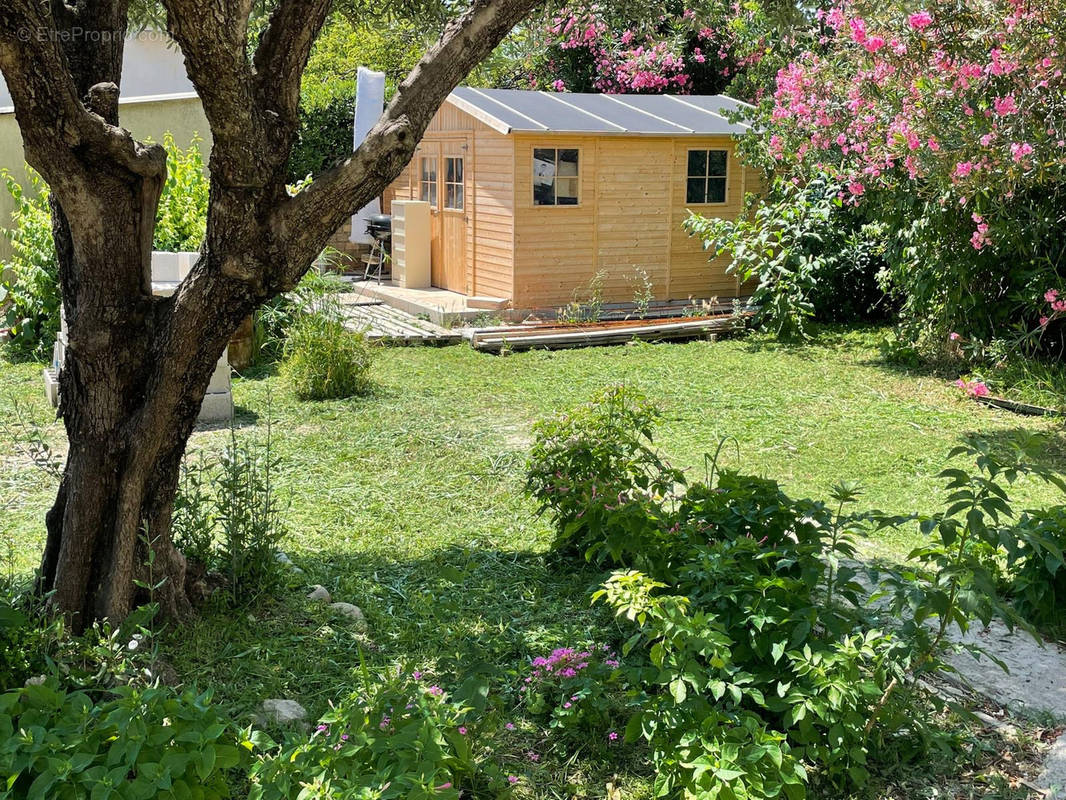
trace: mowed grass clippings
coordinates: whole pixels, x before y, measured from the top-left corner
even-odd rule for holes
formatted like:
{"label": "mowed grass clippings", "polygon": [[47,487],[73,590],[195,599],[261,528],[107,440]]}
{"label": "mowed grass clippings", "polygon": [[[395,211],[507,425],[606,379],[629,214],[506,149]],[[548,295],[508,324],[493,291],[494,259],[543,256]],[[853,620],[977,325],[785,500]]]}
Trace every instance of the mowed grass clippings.
{"label": "mowed grass clippings", "polygon": [[[491,356],[460,346],[441,348],[381,348],[376,354],[369,397],[302,403],[270,368],[233,380],[239,436],[263,436],[268,419],[279,468],[272,478],[288,505],[286,551],[301,568],[284,598],[253,600],[237,612],[207,609],[196,622],[164,635],[164,654],[184,680],[211,687],[236,716],[248,719],[264,697],[294,697],[316,715],[357,686],[356,670],[418,669],[448,689],[470,674],[483,673],[497,688],[514,684],[523,663],[556,647],[625,640],[629,629],[587,598],[601,576],[595,569],[556,565],[547,554],[552,532],[522,490],[526,455],[534,422],[583,401],[607,383],[626,381],[657,401],[665,414],[655,443],[696,481],[706,473],[706,457],[728,436],[718,464],[778,479],[791,494],[824,498],[837,480],[857,480],[864,486],[863,506],[898,513],[936,511],[947,451],[968,434],[1002,440],[1016,432],[1040,432],[1049,438],[1041,458],[1056,470],[1066,468],[1066,437],[1055,419],[1022,417],[974,403],[941,378],[894,369],[880,361],[879,329],[825,330],[807,347],[785,347],[762,337],[670,344],[648,344]],[[533,776],[523,790],[539,797],[598,792],[610,781],[630,797],[649,793],[647,762],[639,748],[617,749],[607,758],[600,743],[554,749],[517,707],[501,709],[517,726],[502,753]],[[0,450],[4,470],[0,485],[0,541],[9,545],[18,571],[34,569],[43,543],[43,516],[55,492],[55,481],[16,451],[11,425]],[[0,396],[5,407],[17,399],[24,416],[41,425],[45,438],[61,453],[64,433],[44,399],[39,365],[0,364]],[[313,583],[324,584],[335,600],[359,604],[370,625],[365,634],[304,596]],[[870,554],[899,561],[917,540],[914,530],[884,532],[865,544]],[[1017,508],[1062,501],[1047,486],[1022,482],[1013,494]],[[189,446],[211,457],[225,445],[228,430],[200,430]]]}

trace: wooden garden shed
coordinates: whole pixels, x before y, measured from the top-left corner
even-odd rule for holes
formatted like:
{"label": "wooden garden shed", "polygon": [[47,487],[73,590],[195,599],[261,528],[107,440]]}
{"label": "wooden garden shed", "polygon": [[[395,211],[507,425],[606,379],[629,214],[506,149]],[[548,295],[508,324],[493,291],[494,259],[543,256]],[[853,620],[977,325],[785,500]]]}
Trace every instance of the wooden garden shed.
{"label": "wooden garden shed", "polygon": [[602,269],[606,302],[632,301],[641,270],[649,276],[656,301],[736,297],[743,293],[735,278],[725,274],[726,261],[710,262],[700,243],[681,228],[689,209],[707,216],[734,217],[741,211],[745,193],[761,189],[761,176],[736,160],[733,137],[750,132],[748,126],[727,118],[744,104],[725,96],[612,95],[459,88],[450,95],[435,117],[410,164],[385,194],[386,208],[393,198],[429,201],[431,208],[431,285],[464,294],[506,300],[515,309],[554,308],[567,303]]}

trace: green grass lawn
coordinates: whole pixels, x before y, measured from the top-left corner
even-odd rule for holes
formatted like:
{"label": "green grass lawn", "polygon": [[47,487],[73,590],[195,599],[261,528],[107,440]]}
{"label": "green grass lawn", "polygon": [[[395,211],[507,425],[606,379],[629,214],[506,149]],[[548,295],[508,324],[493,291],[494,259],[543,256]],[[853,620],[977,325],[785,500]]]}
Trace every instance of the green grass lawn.
{"label": "green grass lawn", "polygon": [[[556,569],[544,555],[551,532],[521,488],[532,423],[580,401],[607,383],[625,380],[659,402],[666,416],[657,443],[672,460],[698,477],[722,437],[734,437],[720,460],[729,466],[779,479],[790,493],[824,498],[833,482],[848,478],[863,483],[865,505],[893,512],[934,511],[947,450],[972,433],[999,440],[1017,431],[1042,432],[1050,437],[1042,458],[1055,468],[1066,468],[1066,436],[1059,421],[1016,416],[968,401],[943,379],[896,370],[881,363],[876,345],[881,330],[824,331],[810,346],[791,348],[761,338],[489,356],[464,347],[381,350],[374,367],[375,393],[366,399],[302,404],[270,371],[234,381],[240,435],[258,435],[271,419],[275,452],[282,460],[276,484],[289,503],[287,552],[306,572],[283,601],[255,601],[238,614],[206,612],[199,621],[165,639],[165,655],[185,680],[212,687],[237,715],[246,714],[264,697],[295,697],[316,713],[347,690],[360,659],[429,671],[444,686],[475,670],[502,676],[529,658],[563,645],[624,638],[613,620],[586,599],[598,573]],[[54,480],[33,467],[12,445],[13,428],[1,445],[0,540],[11,548],[15,570],[33,569],[42,543],[42,518],[55,489]],[[601,787],[616,772],[622,785],[647,788],[641,756],[604,760],[592,743],[573,752],[544,752],[543,796],[574,794],[567,786]],[[44,424],[46,438],[61,451],[62,433],[42,395],[39,366],[0,364],[0,399],[6,411],[17,400],[26,418]],[[336,599],[361,605],[370,624],[365,637],[303,600],[304,583],[323,583]],[[497,755],[528,770],[527,749],[550,748],[537,732],[520,723],[512,748]],[[902,530],[866,543],[871,555],[902,559],[915,534]],[[1022,484],[1014,492],[1018,507],[1063,501],[1042,485]],[[227,430],[196,432],[191,447],[209,452],[222,446]]]}

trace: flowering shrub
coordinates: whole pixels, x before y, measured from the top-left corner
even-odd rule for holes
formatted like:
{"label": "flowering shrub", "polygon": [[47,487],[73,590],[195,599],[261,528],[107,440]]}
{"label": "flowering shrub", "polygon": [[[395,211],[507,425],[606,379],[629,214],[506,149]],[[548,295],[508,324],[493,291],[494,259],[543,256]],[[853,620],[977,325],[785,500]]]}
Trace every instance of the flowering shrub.
{"label": "flowering shrub", "polygon": [[667,9],[660,5],[620,8],[616,3],[572,3],[549,11],[539,24],[531,50],[535,55],[527,66],[527,77],[532,88],[584,92],[625,93],[685,93],[714,94],[722,91],[739,71],[758,62],[764,53],[771,28],[760,6],[756,3],[724,5],[706,2],[695,2]]}
{"label": "flowering shrub", "polygon": [[455,800],[463,789],[469,790],[475,782],[500,788],[508,782],[473,744],[478,731],[468,716],[470,708],[450,699],[440,687],[401,677],[369,688],[346,699],[321,718],[311,737],[281,746],[268,742],[251,772],[251,800],[287,800],[298,795],[302,798],[358,797]]}
{"label": "flowering shrub", "polygon": [[961,378],[955,381],[954,385],[965,392],[969,397],[976,398],[984,397],[989,395],[989,390],[986,384],[982,380]]}
{"label": "flowering shrub", "polygon": [[586,649],[558,648],[548,656],[534,658],[521,689],[528,710],[535,715],[550,715],[549,727],[558,729],[602,732],[611,727],[612,717],[611,691],[619,687],[619,660],[606,645],[595,645]]}
{"label": "flowering shrub", "polygon": [[906,11],[864,0],[846,0],[818,13],[820,40],[778,73],[774,95],[765,102],[769,163],[800,178],[828,172],[841,184],[841,201],[858,205],[869,204],[892,225],[895,235],[887,276],[906,301],[903,308],[911,338],[940,338],[943,329],[964,328],[968,334],[987,339],[1015,324],[1036,324],[1034,284],[1059,283],[1062,276],[1061,244],[1066,172],[1066,51],[1061,36],[1066,27],[1066,4],[1059,0],[1037,5],[1008,0],[932,1]]}

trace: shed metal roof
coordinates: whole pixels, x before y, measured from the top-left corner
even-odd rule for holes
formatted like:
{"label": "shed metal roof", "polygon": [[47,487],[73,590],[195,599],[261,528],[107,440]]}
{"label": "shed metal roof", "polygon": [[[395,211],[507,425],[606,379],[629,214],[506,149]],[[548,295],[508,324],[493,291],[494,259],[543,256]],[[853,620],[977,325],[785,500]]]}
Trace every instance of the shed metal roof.
{"label": "shed metal roof", "polygon": [[447,101],[502,133],[523,132],[653,135],[720,135],[743,134],[751,130],[751,125],[730,121],[728,114],[751,106],[726,96],[563,93],[518,90],[457,87]]}

